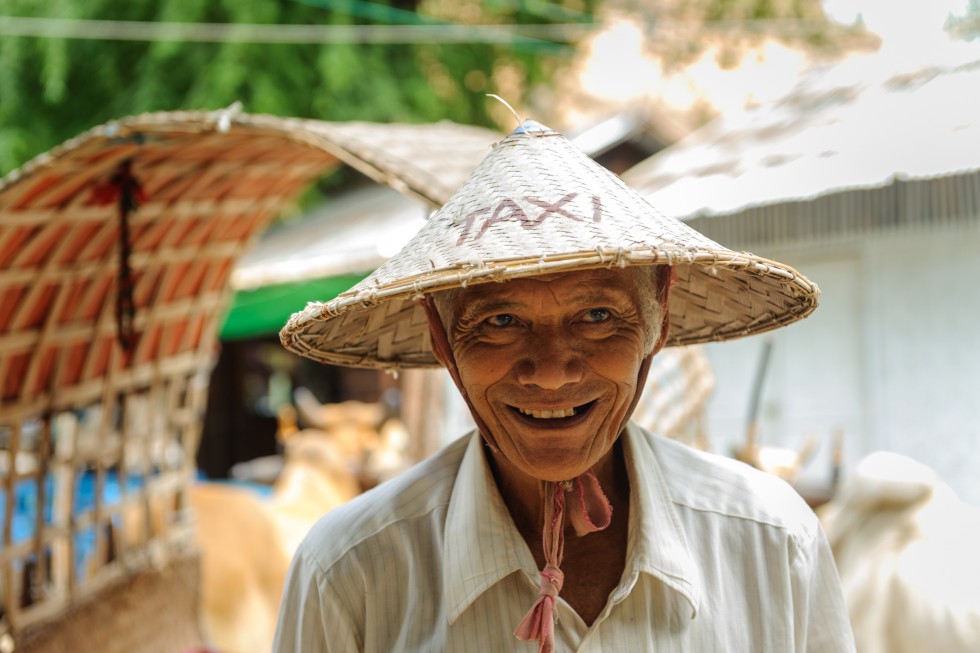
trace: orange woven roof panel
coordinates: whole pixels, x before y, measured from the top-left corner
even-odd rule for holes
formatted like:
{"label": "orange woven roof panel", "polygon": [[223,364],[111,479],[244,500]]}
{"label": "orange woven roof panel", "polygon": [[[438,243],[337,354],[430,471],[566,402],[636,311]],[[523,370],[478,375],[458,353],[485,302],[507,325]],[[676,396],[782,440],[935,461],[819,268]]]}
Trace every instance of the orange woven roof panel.
{"label": "orange woven roof panel", "polygon": [[46,404],[49,409],[70,408],[72,402],[98,401],[112,379],[147,377],[135,368],[165,369],[169,359],[214,361],[218,324],[229,295],[229,273],[256,235],[316,179],[335,166],[347,164],[436,208],[483,157],[497,136],[491,131],[444,122],[431,125],[396,125],[328,122],[243,114],[231,109],[217,112],[181,112],[146,114],[101,125],[47,152],[0,181],[0,416],[19,406]]}

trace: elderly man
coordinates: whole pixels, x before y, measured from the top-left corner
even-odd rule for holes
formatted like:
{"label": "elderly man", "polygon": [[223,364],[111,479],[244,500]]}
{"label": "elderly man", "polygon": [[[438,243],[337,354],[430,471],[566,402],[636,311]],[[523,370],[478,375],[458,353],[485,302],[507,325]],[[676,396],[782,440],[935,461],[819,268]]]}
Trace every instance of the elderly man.
{"label": "elderly man", "polygon": [[747,467],[652,435],[629,423],[652,357],[662,346],[719,340],[765,331],[802,318],[816,307],[817,288],[789,267],[726,249],[661,213],[554,132],[529,121],[497,145],[477,170],[402,251],[347,294],[294,315],[281,334],[287,348],[328,363],[392,368],[444,364],[470,408],[478,429],[401,476],[330,513],[313,528],[293,561],[280,613],[276,652],[313,651],[565,651],[820,652],[854,651],[833,559],[814,515],[788,485]]}

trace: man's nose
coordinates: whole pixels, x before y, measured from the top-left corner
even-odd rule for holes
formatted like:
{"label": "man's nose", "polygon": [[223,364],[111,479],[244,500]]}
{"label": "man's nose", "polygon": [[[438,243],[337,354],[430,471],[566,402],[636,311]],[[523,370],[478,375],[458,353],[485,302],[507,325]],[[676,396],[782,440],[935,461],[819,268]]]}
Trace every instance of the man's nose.
{"label": "man's nose", "polygon": [[553,390],[581,380],[583,375],[583,366],[580,355],[572,343],[554,332],[549,332],[528,339],[525,355],[518,365],[517,372],[518,381],[525,385],[533,385],[546,390]]}

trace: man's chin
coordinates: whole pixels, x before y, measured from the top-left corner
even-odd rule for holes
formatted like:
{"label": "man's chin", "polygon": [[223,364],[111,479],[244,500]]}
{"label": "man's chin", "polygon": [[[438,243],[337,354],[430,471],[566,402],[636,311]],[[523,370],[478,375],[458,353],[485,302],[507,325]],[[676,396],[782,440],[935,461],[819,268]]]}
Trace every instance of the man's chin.
{"label": "man's chin", "polygon": [[591,458],[588,451],[584,451],[580,448],[573,449],[549,447],[530,452],[525,452],[520,467],[524,473],[540,481],[560,482],[573,479],[586,472],[594,466],[598,461]]}
{"label": "man's chin", "polygon": [[[540,481],[558,482],[573,479],[589,470],[607,454],[615,438],[608,430],[604,421],[608,418],[595,411],[578,416],[548,420],[540,420],[508,410],[496,424],[494,437],[504,459],[524,475]],[[570,419],[575,421],[558,428],[554,423]],[[597,446],[602,449],[601,455],[597,450]]]}

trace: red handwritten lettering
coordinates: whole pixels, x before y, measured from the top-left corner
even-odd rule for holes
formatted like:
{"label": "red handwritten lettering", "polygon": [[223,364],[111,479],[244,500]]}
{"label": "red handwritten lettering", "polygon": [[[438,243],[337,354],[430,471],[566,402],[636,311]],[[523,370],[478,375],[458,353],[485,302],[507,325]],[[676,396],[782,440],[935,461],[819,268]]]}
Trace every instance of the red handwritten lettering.
{"label": "red handwritten lettering", "polygon": [[490,212],[490,207],[478,209],[466,215],[464,221],[464,228],[456,244],[457,246],[461,245],[469,234],[475,220],[478,216]]}
{"label": "red handwritten lettering", "polygon": [[480,231],[476,237],[477,241],[487,231],[492,224],[509,220],[514,220],[520,222],[524,228],[528,228],[533,225],[523,209],[516,202],[508,198],[501,201],[497,206],[492,216],[484,222]]}
{"label": "red handwritten lettering", "polygon": [[[532,229],[550,218],[562,218],[580,222],[587,219],[573,213],[567,206],[580,195],[576,193],[568,193],[555,202],[549,202],[536,197],[526,196],[521,199],[525,202],[542,210],[534,217],[529,216],[527,211],[514,199],[504,198],[493,207],[484,207],[471,212],[461,221],[463,228],[455,245],[459,246],[470,237],[478,241],[494,224],[510,221],[519,222],[524,229]],[[601,222],[603,214],[603,205],[600,197],[591,195],[592,222]],[[474,235],[473,230],[478,218],[489,215],[484,218],[479,230]]]}
{"label": "red handwritten lettering", "polygon": [[539,224],[552,215],[560,215],[579,222],[583,219],[568,212],[563,207],[572,200],[577,197],[578,193],[569,193],[553,204],[533,197],[524,197],[525,200],[545,210],[540,213],[536,218],[535,225]]}

